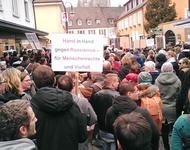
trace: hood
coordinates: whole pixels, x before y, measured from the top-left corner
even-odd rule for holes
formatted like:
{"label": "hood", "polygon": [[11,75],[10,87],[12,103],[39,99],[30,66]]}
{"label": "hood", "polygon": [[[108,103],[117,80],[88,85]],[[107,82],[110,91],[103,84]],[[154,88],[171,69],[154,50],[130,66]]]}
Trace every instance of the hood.
{"label": "hood", "polygon": [[160,74],[156,80],[161,84],[166,85],[174,84],[178,79],[178,77],[174,74],[176,73],[170,72],[163,72],[165,73],[160,73]]}
{"label": "hood", "polygon": [[36,146],[35,145],[32,140],[25,138],[23,138],[21,139],[8,141],[4,141],[0,142],[0,149],[3,150],[37,150]]}
{"label": "hood", "polygon": [[118,96],[114,101],[113,106],[112,104],[113,111],[117,114],[129,113],[133,111],[137,108],[137,104],[128,97],[126,96]]}
{"label": "hood", "polygon": [[[151,98],[156,95],[159,95],[159,88],[157,86],[153,85],[152,85],[148,87],[143,89],[142,87],[142,90],[139,90],[140,92],[139,97],[147,97]],[[142,84],[141,86],[143,86]],[[137,88],[139,89],[139,87]]]}
{"label": "hood", "polygon": [[46,112],[54,112],[52,113],[62,112],[67,110],[74,104],[72,96],[69,92],[61,90],[62,89],[55,88],[46,87],[39,89],[32,99],[32,105],[37,105],[38,108]]}

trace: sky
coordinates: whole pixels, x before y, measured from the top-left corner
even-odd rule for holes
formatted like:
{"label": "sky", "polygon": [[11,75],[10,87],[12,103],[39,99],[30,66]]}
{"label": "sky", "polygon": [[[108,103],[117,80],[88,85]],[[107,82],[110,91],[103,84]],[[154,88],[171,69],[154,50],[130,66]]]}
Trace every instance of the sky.
{"label": "sky", "polygon": [[[111,2],[111,6],[117,6],[121,5],[121,6],[129,0],[110,0]],[[77,1],[79,0],[62,0],[66,3],[67,2],[71,2],[73,6],[76,6],[77,5]]]}

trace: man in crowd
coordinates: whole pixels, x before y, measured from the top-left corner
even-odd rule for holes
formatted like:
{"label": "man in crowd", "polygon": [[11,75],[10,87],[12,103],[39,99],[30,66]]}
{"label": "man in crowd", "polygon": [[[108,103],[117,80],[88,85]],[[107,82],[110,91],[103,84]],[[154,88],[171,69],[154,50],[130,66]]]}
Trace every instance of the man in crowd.
{"label": "man in crowd", "polygon": [[34,70],[33,75],[33,79],[35,83],[38,90],[31,100],[32,106],[38,120],[36,128],[37,128],[37,132],[36,137],[37,141],[37,145],[40,150],[62,150],[60,149],[69,150],[78,150],[78,143],[86,141],[87,136],[86,125],[87,127],[86,120],[86,116],[83,115],[80,110],[76,103],[74,103],[72,95],[68,92],[60,89],[54,88],[55,78],[54,73],[50,67],[41,65]]}
{"label": "man in crowd", "polygon": [[11,149],[18,150],[37,150],[36,146],[35,145],[32,140],[31,140],[27,138],[33,136],[36,132],[35,128],[35,124],[37,120],[33,111],[30,105],[30,102],[26,100],[13,100],[1,105],[0,110],[0,149],[3,150],[13,150]]}
{"label": "man in crowd", "polygon": [[118,117],[123,114],[128,114],[132,112],[137,112],[143,115],[144,118],[146,119],[150,126],[152,130],[152,139],[151,141],[153,150],[158,150],[159,146],[159,132],[157,126],[156,126],[147,110],[141,108],[137,106],[138,94],[138,90],[136,85],[132,82],[123,82],[125,83],[121,83],[119,87],[119,94],[120,92],[121,96],[116,97],[112,105],[107,111],[105,119],[106,126],[106,130],[110,132],[110,133],[114,133],[114,131],[113,124],[117,117]]}
{"label": "man in crowd", "polygon": [[[87,99],[85,98],[79,97],[76,95],[72,94],[73,98],[75,102],[79,107],[81,111],[81,112],[85,114],[87,118],[87,125],[89,133],[92,133],[93,130],[96,122],[97,121],[97,117],[91,105]],[[58,88],[62,89],[63,90],[67,91],[71,93],[72,89],[73,89],[74,85],[72,78],[66,75],[63,75],[59,77],[58,82]],[[86,150],[90,149],[88,147],[88,140],[87,140],[83,143],[79,144],[79,150]]]}
{"label": "man in crowd", "polygon": [[112,149],[112,145],[113,147],[115,146],[109,143],[114,143],[114,138],[113,134],[106,132],[105,123],[105,115],[107,110],[112,104],[115,97],[119,96],[119,93],[115,90],[119,87],[118,86],[119,83],[117,74],[109,73],[105,76],[104,86],[103,89],[94,94],[90,102],[92,102],[91,103],[93,107],[95,112],[96,112],[98,120],[98,126],[100,130],[99,134],[101,138],[102,139],[103,139],[105,143],[104,146],[105,149]]}
{"label": "man in crowd", "polygon": [[145,118],[139,113],[135,112],[132,112],[132,113],[119,116],[114,123],[114,126],[116,137],[119,142],[119,144],[122,148],[122,150],[152,150],[151,145],[151,141],[152,131],[149,124]]}

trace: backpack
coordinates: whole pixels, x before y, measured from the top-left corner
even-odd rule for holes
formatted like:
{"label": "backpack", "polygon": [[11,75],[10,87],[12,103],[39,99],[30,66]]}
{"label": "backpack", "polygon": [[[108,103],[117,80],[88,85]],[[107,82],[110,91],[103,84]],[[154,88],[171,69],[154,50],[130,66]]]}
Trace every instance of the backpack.
{"label": "backpack", "polygon": [[159,130],[160,131],[161,131],[162,125],[163,116],[162,113],[162,101],[159,94],[155,94],[155,95],[151,97],[145,96],[141,97],[141,107],[147,109],[155,123],[158,126]]}

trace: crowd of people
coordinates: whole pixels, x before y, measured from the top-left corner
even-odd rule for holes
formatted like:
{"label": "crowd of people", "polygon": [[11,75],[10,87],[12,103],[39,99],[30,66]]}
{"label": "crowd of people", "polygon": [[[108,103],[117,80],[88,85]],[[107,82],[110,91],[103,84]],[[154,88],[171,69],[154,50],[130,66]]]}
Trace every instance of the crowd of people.
{"label": "crowd of people", "polygon": [[95,145],[102,150],[160,150],[160,140],[162,140],[164,149],[169,150],[183,150],[190,149],[190,62],[190,45],[176,45],[175,47],[164,49],[112,49],[105,47],[104,51],[103,72],[54,72],[51,68],[51,51],[46,49],[36,51],[28,51],[24,50],[18,55],[16,51],[11,54],[5,53],[1,59],[0,66],[0,150],[6,150],[10,149],[19,150],[33,150],[37,149],[42,150],[88,150],[92,149],[91,145]]}

